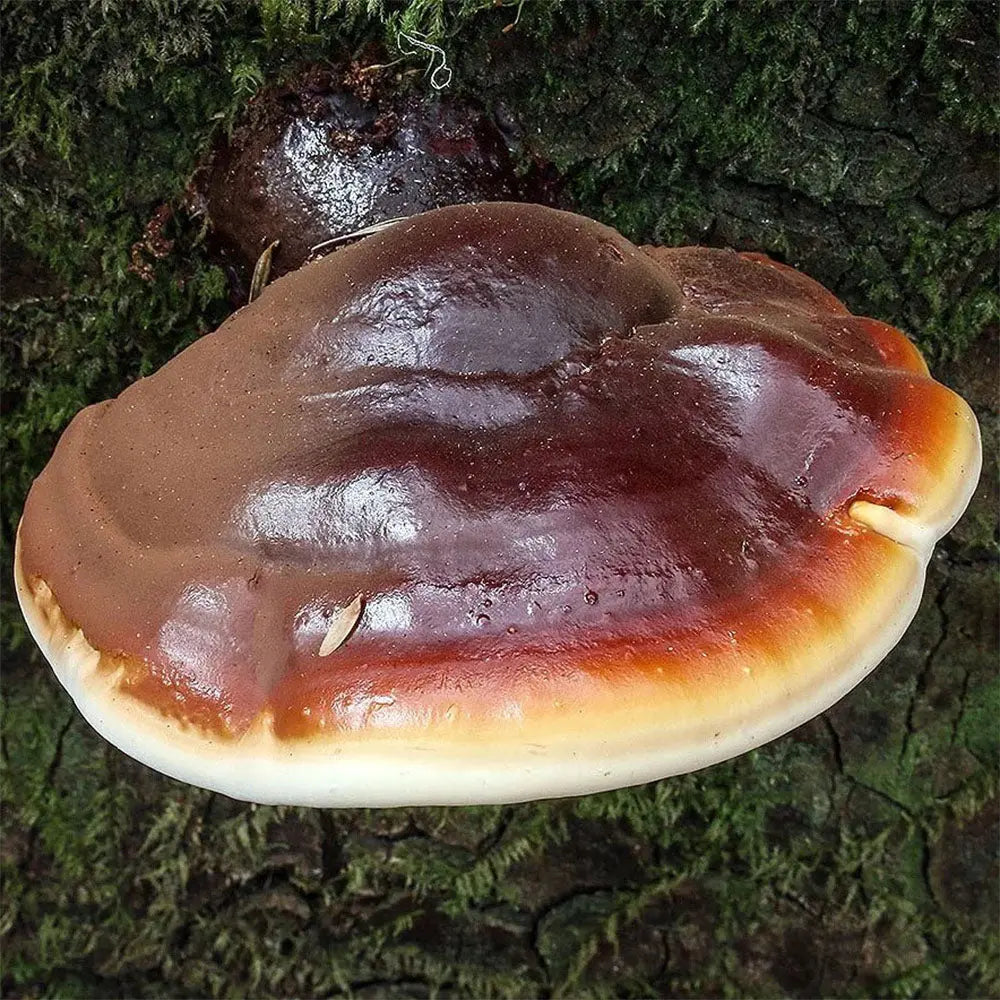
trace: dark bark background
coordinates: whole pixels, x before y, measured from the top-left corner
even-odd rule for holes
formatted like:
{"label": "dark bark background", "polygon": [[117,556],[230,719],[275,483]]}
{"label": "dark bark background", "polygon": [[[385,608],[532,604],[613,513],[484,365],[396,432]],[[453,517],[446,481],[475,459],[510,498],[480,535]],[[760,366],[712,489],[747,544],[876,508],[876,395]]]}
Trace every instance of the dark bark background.
{"label": "dark bark background", "polygon": [[[7,567],[23,494],[76,409],[114,393],[217,325],[230,309],[226,275],[207,253],[203,223],[180,208],[197,162],[236,123],[253,94],[312,62],[349,63],[378,44],[394,60],[399,30],[421,30],[440,45],[454,73],[450,91],[478,101],[515,133],[521,157],[554,163],[569,203],[641,242],[699,242],[765,250],[832,287],[853,310],[899,324],[921,345],[939,378],[966,396],[980,415],[987,460],[971,510],[934,556],[922,609],[906,637],[874,675],[830,712],[760,750],[701,773],[580,799],[486,808],[315,811],[251,806],[169,781],[112,750],[86,726],[27,639],[3,572],[2,995],[13,997],[1000,996],[998,782],[997,289],[997,6],[993,3],[606,3],[411,0],[400,4],[321,0],[135,0],[3,3],[3,563]],[[412,56],[399,63],[399,88],[425,92],[424,64]]]}

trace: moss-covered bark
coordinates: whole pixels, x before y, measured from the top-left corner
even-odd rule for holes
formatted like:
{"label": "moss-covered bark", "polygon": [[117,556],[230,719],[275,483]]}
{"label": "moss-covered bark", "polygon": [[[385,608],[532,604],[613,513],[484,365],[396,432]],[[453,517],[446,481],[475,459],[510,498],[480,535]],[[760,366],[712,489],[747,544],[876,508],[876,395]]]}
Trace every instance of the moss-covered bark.
{"label": "moss-covered bark", "polygon": [[[638,240],[730,244],[767,250],[829,284],[855,309],[906,327],[936,363],[936,372],[978,406],[988,458],[981,493],[932,565],[924,606],[905,640],[873,677],[830,713],[766,748],[701,774],[577,800],[499,808],[321,812],[246,806],[163,779],[108,748],[83,723],[26,640],[6,587],[3,626],[3,991],[6,996],[599,995],[991,996],[1000,994],[997,895],[997,396],[995,4],[620,4],[415,2],[369,17],[362,5],[271,0],[258,5],[194,1],[4,3],[5,92],[3,426],[4,562],[27,485],[76,408],[113,393],[218,323],[228,310],[223,274],[206,259],[197,225],[178,211],[163,230],[172,247],[142,236],[161,204],[175,204],[212,136],[232,122],[255,89],[310,59],[350,57],[374,39],[393,46],[399,28],[429,30],[455,70],[453,86],[520,123],[526,148],[559,164],[577,206]],[[401,86],[423,86],[419,62],[400,62]]]}

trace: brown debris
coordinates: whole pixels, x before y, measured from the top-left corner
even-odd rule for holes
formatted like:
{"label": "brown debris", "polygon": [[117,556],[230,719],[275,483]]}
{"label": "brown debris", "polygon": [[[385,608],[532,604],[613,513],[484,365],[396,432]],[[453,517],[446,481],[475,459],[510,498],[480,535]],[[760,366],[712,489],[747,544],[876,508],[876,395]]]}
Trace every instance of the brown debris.
{"label": "brown debris", "polygon": [[164,229],[173,217],[173,208],[167,204],[162,204],[146,224],[142,238],[133,244],[130,251],[130,263],[127,269],[145,281],[150,282],[154,279],[154,261],[164,259],[173,249],[175,241],[164,236]]}

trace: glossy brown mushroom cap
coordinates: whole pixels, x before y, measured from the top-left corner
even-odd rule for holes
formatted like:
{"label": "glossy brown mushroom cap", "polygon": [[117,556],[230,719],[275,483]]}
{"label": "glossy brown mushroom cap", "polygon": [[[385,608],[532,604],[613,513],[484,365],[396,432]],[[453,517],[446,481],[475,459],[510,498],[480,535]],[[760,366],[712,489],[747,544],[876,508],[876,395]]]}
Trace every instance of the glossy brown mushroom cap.
{"label": "glossy brown mushroom cap", "polygon": [[806,277],[759,256],[696,248],[640,250],[597,222],[536,206],[501,203],[449,208],[419,216],[293,273],[149,378],[76,416],[28,497],[19,544],[19,590],[35,635],[88,718],[127,752],[173,775],[250,800],[329,804],[503,801],[613,787],[707,765],[775,736],[824,709],[864,676],[899,638],[914,613],[931,547],[963,510],[979,473],[978,429],[967,405],[929,377],[920,356],[898,330],[848,313],[834,297]]}

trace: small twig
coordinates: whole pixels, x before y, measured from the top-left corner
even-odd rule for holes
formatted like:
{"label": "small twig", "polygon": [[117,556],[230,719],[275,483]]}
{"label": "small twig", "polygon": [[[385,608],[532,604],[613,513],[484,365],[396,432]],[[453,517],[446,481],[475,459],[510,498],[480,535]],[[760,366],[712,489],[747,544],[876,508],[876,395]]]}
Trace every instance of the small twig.
{"label": "small twig", "polygon": [[409,215],[404,217],[398,217],[368,226],[353,232],[328,239],[310,248],[310,255],[326,248],[379,232],[411,217]]}
{"label": "small twig", "polygon": [[516,27],[520,20],[522,11],[524,6],[525,0],[520,0],[514,21],[508,24],[502,29],[502,33],[508,33]]}
{"label": "small twig", "polygon": [[373,64],[359,69],[357,72],[363,74],[378,71],[384,69],[390,68],[404,61],[405,56],[400,58],[383,64]]}
{"label": "small twig", "polygon": [[270,274],[272,257],[274,252],[279,245],[280,240],[275,240],[263,251],[256,263],[251,280],[248,298],[248,303],[252,302],[260,295],[267,283]]}
{"label": "small twig", "polygon": [[[397,47],[404,56],[417,55],[417,49],[429,52],[430,56],[426,72],[430,73],[429,81],[433,89],[442,90],[450,84],[452,77],[452,71],[447,64],[447,55],[441,47],[425,40],[426,36],[419,32],[410,33],[399,31],[397,38]],[[403,44],[404,40],[416,48],[406,49]],[[439,57],[441,62],[435,67],[435,63]]]}

